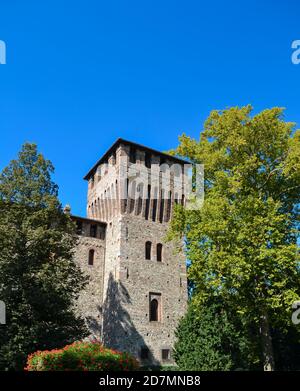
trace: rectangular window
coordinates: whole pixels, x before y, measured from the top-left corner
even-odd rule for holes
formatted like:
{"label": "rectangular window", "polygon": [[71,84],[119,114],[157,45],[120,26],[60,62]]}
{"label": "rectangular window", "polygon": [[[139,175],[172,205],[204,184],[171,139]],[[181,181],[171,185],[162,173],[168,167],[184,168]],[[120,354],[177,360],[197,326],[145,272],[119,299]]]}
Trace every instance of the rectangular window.
{"label": "rectangular window", "polygon": [[97,236],[97,224],[91,224],[90,229],[90,236],[96,238]]}

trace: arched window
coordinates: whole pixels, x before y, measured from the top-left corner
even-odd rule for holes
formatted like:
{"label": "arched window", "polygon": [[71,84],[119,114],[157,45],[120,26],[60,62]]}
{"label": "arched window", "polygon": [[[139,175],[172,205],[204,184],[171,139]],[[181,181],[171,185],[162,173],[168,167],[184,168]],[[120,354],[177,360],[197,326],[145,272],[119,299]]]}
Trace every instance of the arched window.
{"label": "arched window", "polygon": [[152,243],[149,241],[147,241],[145,245],[145,256],[146,260],[151,260],[151,251]]}
{"label": "arched window", "polygon": [[157,246],[157,260],[158,262],[162,262],[162,249],[163,247],[161,243],[158,243]]}
{"label": "arched window", "polygon": [[94,256],[95,252],[92,248],[89,252],[88,265],[92,265],[91,266],[94,264]]}
{"label": "arched window", "polygon": [[159,309],[158,300],[156,299],[152,299],[150,305],[150,321],[158,321],[158,307]]}

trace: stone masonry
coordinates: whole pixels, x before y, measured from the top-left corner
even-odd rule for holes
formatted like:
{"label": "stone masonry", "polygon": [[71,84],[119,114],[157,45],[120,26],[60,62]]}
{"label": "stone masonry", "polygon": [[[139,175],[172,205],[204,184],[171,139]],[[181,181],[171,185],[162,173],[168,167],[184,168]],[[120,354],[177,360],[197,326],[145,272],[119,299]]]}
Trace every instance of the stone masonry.
{"label": "stone masonry", "polygon": [[186,266],[181,243],[169,242],[165,240],[175,203],[185,203],[185,197],[182,179],[184,161],[129,141],[118,139],[89,172],[85,178],[88,182],[87,218],[71,216],[76,222],[79,239],[75,252],[75,259],[90,278],[90,282],[78,300],[78,309],[85,318],[92,336],[101,339],[106,346],[131,353],[146,365],[173,364],[172,349],[174,342],[174,332],[180,318],[185,314],[187,303],[187,289]]}

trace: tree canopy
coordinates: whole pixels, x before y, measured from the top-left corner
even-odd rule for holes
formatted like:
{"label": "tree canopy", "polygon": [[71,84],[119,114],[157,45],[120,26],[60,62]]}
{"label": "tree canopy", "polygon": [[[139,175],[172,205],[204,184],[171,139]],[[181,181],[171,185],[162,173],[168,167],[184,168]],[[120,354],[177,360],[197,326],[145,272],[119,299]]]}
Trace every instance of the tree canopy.
{"label": "tree canopy", "polygon": [[11,161],[0,175],[0,299],[6,303],[7,318],[6,325],[0,325],[0,369],[22,369],[26,360],[26,356],[33,351],[59,347],[87,335],[83,320],[74,313],[74,302],[87,280],[73,260],[73,250],[76,242],[73,224],[68,215],[64,214],[58,198],[58,187],[51,179],[54,169],[52,164],[39,153],[35,144],[25,144],[19,154],[18,159]]}
{"label": "tree canopy", "polygon": [[186,242],[186,254],[191,263],[188,275],[194,286],[194,299],[201,306],[210,296],[220,296],[225,303],[230,303],[242,317],[256,325],[260,335],[262,361],[265,369],[274,369],[274,356],[272,338],[272,331],[279,328],[285,333],[291,325],[291,304],[300,297],[299,248],[297,242],[299,234],[300,168],[300,131],[295,129],[295,125],[284,120],[282,108],[267,109],[253,116],[251,106],[239,108],[235,107],[220,111],[213,111],[206,121],[199,142],[185,135],[181,135],[179,147],[173,152],[194,162],[204,164],[205,176],[205,200],[202,208],[198,210],[187,210],[177,205],[169,236],[184,234]]}

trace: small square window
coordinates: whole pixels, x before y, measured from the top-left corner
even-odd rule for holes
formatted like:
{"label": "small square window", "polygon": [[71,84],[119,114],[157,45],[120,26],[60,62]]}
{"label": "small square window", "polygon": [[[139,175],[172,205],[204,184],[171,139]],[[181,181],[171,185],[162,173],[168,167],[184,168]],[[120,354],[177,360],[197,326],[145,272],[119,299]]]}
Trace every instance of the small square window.
{"label": "small square window", "polygon": [[172,358],[171,357],[170,349],[162,349],[162,360],[164,361],[168,361]]}

